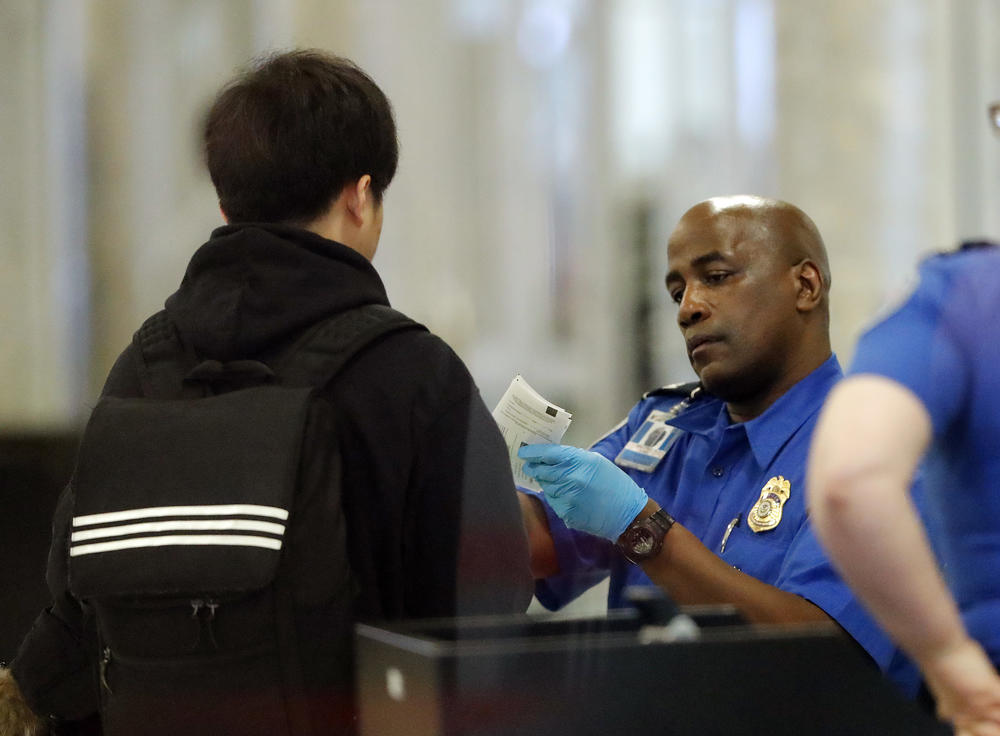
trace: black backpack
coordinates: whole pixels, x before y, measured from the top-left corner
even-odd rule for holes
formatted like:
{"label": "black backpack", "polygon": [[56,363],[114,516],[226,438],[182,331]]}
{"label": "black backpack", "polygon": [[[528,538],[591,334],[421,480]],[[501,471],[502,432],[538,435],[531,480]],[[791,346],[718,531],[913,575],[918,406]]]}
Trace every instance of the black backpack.
{"label": "black backpack", "polygon": [[421,327],[388,307],[371,305],[351,310],[316,326],[272,367],[256,361],[198,361],[163,311],[148,320],[133,338],[145,398],[103,397],[94,409],[83,436],[74,479],[75,503],[69,549],[70,590],[95,616],[99,641],[102,726],[106,736],[164,735],[319,734],[351,733],[353,720],[352,603],[357,590],[347,557],[345,520],[341,505],[341,464],[334,433],[337,412],[318,392],[356,352],[388,332]]}

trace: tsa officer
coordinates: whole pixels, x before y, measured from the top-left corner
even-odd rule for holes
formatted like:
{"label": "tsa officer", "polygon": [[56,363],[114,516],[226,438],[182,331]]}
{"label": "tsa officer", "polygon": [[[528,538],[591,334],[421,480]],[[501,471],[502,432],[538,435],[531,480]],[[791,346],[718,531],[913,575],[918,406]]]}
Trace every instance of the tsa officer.
{"label": "tsa officer", "polygon": [[[624,606],[623,589],[631,585],[658,585],[680,604],[733,604],[752,622],[785,623],[836,621],[906,692],[916,690],[916,673],[842,583],[813,535],[806,512],[803,484],[809,440],[823,399],[842,375],[829,341],[829,266],[822,238],[808,215],[787,202],[755,196],[709,198],[686,211],[669,237],[666,284],[698,383],[648,392],[632,409],[624,422],[588,450],[558,445],[533,445],[520,449],[527,473],[539,480],[543,495],[519,494],[531,547],[537,599],[555,610],[610,575],[609,608]],[[661,435],[652,447],[646,438]]]}

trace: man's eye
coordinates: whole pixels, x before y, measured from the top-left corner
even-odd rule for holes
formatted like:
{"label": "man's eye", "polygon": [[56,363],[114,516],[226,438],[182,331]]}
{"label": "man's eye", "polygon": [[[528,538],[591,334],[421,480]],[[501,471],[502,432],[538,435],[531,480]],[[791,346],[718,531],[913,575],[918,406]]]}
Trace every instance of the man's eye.
{"label": "man's eye", "polygon": [[706,283],[713,284],[717,284],[722,282],[732,274],[729,272],[715,271],[717,272],[709,272],[705,277]]}
{"label": "man's eye", "polygon": [[670,292],[670,297],[672,301],[676,304],[680,304],[683,296],[683,290],[680,289]]}

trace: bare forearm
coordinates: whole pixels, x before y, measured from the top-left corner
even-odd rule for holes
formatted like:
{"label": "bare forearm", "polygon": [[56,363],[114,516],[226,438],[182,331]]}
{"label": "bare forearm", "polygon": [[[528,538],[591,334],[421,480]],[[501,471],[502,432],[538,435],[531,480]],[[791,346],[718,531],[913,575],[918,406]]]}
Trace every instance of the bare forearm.
{"label": "bare forearm", "polygon": [[913,473],[932,436],[931,419],[920,400],[906,388],[886,378],[862,375],[845,380],[833,391],[817,426],[810,455],[808,486],[816,532],[845,577],[887,631],[917,661],[937,701],[940,717],[953,721],[958,735],[1000,734],[1000,679],[979,644],[969,638],[939,571],[909,493]]}
{"label": "bare forearm", "polygon": [[530,567],[533,576],[537,579],[541,579],[557,574],[560,570],[554,541],[550,531],[548,520],[540,500],[528,494],[518,492],[518,497],[529,545]]}
{"label": "bare forearm", "polygon": [[[734,604],[749,621],[764,623],[792,623],[830,620],[826,613],[801,597],[762,582],[737,570],[715,555],[678,522],[668,531],[659,555],[643,564],[643,569],[653,582],[665,590],[680,604]],[[547,518],[540,499],[521,493],[519,498],[529,542],[532,572],[536,578],[545,578],[560,571],[554,542],[549,529]],[[659,507],[654,501],[649,501],[639,518],[650,515]]]}
{"label": "bare forearm", "polygon": [[680,604],[733,604],[752,623],[792,623],[830,621],[829,616],[819,608],[801,597],[762,582],[735,569],[709,550],[689,531],[679,524],[675,524],[666,535],[660,554],[643,564],[643,571]]}
{"label": "bare forearm", "polygon": [[908,481],[867,474],[840,487],[835,494],[821,494],[813,512],[816,531],[848,582],[892,637],[919,662],[961,642],[965,634],[957,609],[941,576],[918,517],[908,496]]}
{"label": "bare forearm", "polygon": [[930,419],[919,400],[903,387],[877,376],[859,376],[844,381],[833,393],[823,412],[813,440],[808,483],[815,531],[846,579],[887,630],[918,662],[966,638],[956,607],[942,579],[909,494],[912,477],[931,435]]}

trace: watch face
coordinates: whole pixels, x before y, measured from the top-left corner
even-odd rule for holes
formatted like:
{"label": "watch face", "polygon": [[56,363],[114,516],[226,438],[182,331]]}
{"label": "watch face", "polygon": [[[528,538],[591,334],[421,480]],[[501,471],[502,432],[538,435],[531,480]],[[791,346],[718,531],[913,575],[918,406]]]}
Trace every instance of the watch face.
{"label": "watch face", "polygon": [[644,527],[640,527],[633,530],[629,538],[629,546],[633,554],[640,557],[648,555],[652,552],[655,544],[655,538],[653,533],[648,529]]}

